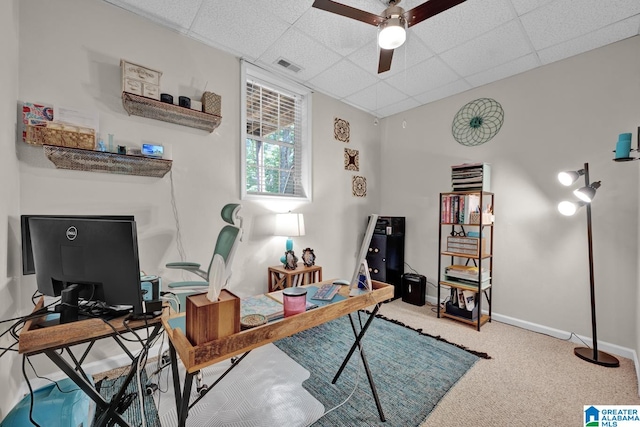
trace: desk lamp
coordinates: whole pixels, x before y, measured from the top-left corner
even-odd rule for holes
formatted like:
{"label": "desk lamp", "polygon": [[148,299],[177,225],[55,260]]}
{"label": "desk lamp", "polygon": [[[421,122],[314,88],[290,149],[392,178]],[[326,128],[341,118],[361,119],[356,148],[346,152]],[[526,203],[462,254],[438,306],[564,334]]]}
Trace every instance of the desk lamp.
{"label": "desk lamp", "polygon": [[275,235],[280,236],[286,236],[287,238],[285,249],[285,255],[281,257],[281,261],[285,266],[288,265],[287,260],[287,254],[295,258],[295,255],[293,249],[293,241],[292,237],[304,236],[305,232],[304,219],[303,214],[299,213],[298,214],[289,212],[287,213],[277,214],[276,217]]}
{"label": "desk lamp", "polygon": [[592,183],[589,180],[589,176],[588,163],[585,163],[583,169],[577,171],[561,172],[558,176],[559,181],[566,186],[573,184],[581,176],[585,176],[585,185],[572,193],[582,200],[575,202],[563,201],[558,205],[558,209],[563,215],[570,216],[574,214],[581,206],[586,206],[587,220],[588,249],[589,261],[592,334],[593,348],[583,347],[578,347],[574,349],[574,354],[584,360],[599,365],[609,367],[618,367],[619,363],[618,359],[607,353],[598,350],[596,319],[595,296],[594,270],[593,265],[592,231],[591,214],[591,202],[595,196],[597,190],[601,185],[600,181]]}

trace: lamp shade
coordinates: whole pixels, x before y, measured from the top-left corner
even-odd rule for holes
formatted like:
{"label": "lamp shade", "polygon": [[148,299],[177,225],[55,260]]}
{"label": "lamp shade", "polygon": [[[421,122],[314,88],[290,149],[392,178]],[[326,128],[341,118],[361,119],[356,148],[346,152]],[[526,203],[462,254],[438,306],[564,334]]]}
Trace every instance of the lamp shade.
{"label": "lamp shade", "polygon": [[289,213],[276,214],[276,225],[274,234],[278,236],[293,237],[306,235],[305,234],[304,218],[302,213]]}
{"label": "lamp shade", "polygon": [[568,186],[572,184],[577,181],[577,180],[580,176],[584,175],[584,170],[580,170],[576,171],[570,171],[560,172],[558,175],[558,179],[561,184],[565,186]]}
{"label": "lamp shade", "polygon": [[600,187],[600,181],[595,182],[588,186],[582,187],[574,191],[574,195],[583,201],[589,203],[592,201],[596,194],[596,190]]}
{"label": "lamp shade", "polygon": [[567,216],[571,216],[575,214],[579,208],[585,205],[586,203],[582,201],[573,202],[569,201],[564,201],[558,204],[558,211],[563,215]]}
{"label": "lamp shade", "polygon": [[394,49],[401,46],[406,41],[406,31],[404,27],[404,19],[399,17],[389,19],[380,25],[380,30],[378,36],[378,43],[381,49]]}

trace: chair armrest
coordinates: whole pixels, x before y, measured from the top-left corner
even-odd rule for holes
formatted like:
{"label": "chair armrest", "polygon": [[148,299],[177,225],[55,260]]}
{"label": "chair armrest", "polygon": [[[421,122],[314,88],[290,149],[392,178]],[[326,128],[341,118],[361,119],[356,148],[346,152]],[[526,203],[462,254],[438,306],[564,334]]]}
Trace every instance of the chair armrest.
{"label": "chair armrest", "polygon": [[208,280],[208,273],[200,269],[200,264],[193,262],[172,262],[165,265],[167,268],[174,269],[182,269],[193,273],[199,276],[205,280]]}
{"label": "chair armrest", "polygon": [[207,287],[209,286],[208,282],[196,281],[186,281],[184,282],[175,282],[168,284],[169,289],[170,288],[188,288],[203,287]]}
{"label": "chair armrest", "polygon": [[193,262],[172,262],[165,265],[168,268],[177,269],[181,269],[192,270],[200,268],[201,264]]}

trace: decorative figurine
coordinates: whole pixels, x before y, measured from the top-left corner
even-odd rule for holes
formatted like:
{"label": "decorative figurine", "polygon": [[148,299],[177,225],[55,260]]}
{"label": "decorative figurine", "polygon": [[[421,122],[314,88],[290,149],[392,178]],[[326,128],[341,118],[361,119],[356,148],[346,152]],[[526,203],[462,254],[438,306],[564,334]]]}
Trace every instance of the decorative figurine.
{"label": "decorative figurine", "polygon": [[310,267],[314,265],[315,265],[315,257],[314,250],[310,248],[305,248],[303,251],[302,255],[302,259],[305,266]]}

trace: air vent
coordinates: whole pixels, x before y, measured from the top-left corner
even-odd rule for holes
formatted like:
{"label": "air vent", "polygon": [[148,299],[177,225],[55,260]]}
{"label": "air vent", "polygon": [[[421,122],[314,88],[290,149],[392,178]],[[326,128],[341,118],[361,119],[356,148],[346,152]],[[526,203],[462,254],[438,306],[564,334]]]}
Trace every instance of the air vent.
{"label": "air vent", "polygon": [[294,64],[289,61],[282,58],[279,58],[276,62],[276,64],[281,66],[289,70],[290,71],[297,73],[298,72],[302,69],[300,66]]}

